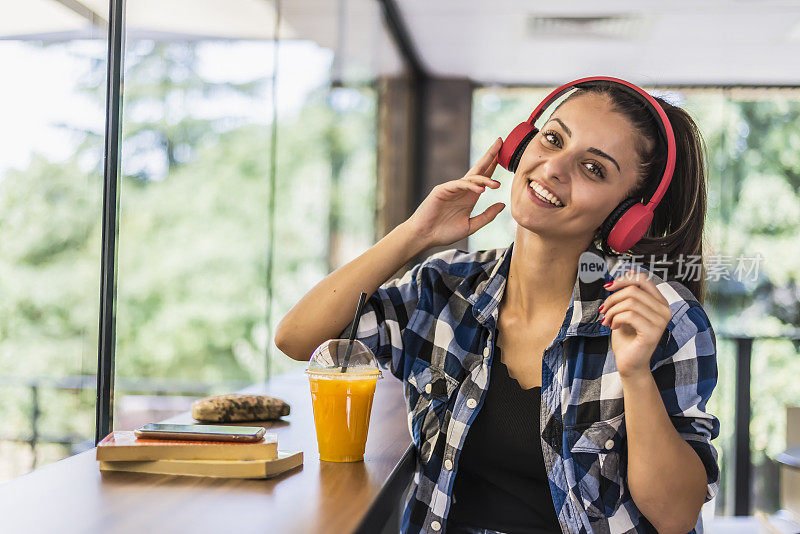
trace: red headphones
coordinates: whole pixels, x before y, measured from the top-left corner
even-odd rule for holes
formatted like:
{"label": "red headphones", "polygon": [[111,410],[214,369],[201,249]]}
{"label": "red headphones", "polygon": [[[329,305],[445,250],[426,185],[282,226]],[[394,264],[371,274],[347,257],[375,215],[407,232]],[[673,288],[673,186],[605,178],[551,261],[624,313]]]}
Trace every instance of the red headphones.
{"label": "red headphones", "polygon": [[616,252],[626,252],[644,236],[653,218],[654,210],[665,194],[673,175],[676,157],[676,146],[672,127],[665,112],[655,99],[645,91],[633,84],[618,78],[602,76],[594,76],[579,79],[558,87],[539,104],[527,120],[515,127],[503,142],[498,155],[498,163],[511,172],[515,172],[524,151],[528,144],[538,131],[534,124],[546,107],[561,95],[574,87],[583,88],[592,86],[597,82],[605,81],[617,83],[624,89],[644,102],[659,126],[659,133],[667,146],[667,157],[665,169],[658,187],[646,205],[633,198],[629,198],[621,202],[606,219],[601,227],[601,231],[604,241]]}

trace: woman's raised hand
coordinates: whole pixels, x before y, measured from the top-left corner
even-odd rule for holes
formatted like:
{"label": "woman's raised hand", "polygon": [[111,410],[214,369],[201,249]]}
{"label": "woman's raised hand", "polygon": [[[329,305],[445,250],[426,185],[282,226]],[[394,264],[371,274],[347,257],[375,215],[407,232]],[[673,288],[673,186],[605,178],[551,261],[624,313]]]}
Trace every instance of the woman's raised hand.
{"label": "woman's raised hand", "polygon": [[427,243],[427,248],[435,246],[451,244],[472,234],[493,220],[505,207],[504,203],[495,203],[476,216],[470,217],[479,197],[487,186],[494,189],[499,188],[501,183],[491,178],[497,164],[497,155],[501,146],[500,137],[494,143],[469,171],[464,177],[437,185],[405,223],[414,234]]}

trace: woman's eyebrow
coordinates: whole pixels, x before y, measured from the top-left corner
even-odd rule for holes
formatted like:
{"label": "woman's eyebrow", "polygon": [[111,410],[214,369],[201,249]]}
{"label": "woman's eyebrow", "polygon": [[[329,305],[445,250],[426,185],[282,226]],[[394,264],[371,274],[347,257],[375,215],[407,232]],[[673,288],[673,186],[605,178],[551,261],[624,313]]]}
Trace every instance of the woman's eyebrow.
{"label": "woman's eyebrow", "polygon": [[[587,151],[610,160],[616,167],[619,173],[621,171],[620,166],[615,159],[606,153],[601,150],[594,147],[590,147]],[[570,138],[572,135],[571,130],[558,118],[553,118],[552,120],[560,124],[567,134]]]}

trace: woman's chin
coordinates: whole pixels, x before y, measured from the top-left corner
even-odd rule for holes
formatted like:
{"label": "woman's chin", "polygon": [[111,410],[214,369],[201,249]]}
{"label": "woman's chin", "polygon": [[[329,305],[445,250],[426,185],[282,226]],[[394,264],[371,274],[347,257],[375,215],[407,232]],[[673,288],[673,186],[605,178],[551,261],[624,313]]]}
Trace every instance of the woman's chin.
{"label": "woman's chin", "polygon": [[552,221],[545,220],[539,216],[534,216],[516,217],[512,216],[517,224],[517,227],[542,236],[554,234],[555,227]]}
{"label": "woman's chin", "polygon": [[536,234],[544,238],[557,240],[561,242],[574,239],[578,236],[572,234],[565,234],[564,221],[556,220],[552,217],[538,213],[516,213],[512,210],[511,215],[516,224],[519,229],[523,229]]}
{"label": "woman's chin", "polygon": [[512,206],[511,213],[513,219],[518,225],[527,229],[538,233],[542,231],[546,232],[555,230],[559,226],[563,226],[563,222],[557,222],[550,212],[540,209],[536,209],[532,210],[527,207],[522,209]]}

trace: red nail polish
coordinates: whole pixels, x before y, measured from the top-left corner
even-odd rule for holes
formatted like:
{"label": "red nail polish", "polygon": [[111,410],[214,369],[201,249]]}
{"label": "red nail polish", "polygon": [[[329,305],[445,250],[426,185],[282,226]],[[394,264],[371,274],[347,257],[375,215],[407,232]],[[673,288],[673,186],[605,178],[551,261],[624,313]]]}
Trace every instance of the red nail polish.
{"label": "red nail polish", "polygon": [[603,308],[604,310],[604,305],[602,305],[600,306],[598,311],[602,312]]}
{"label": "red nail polish", "polygon": [[606,288],[610,287],[613,283],[613,281],[609,282],[608,282],[603,286]]}

